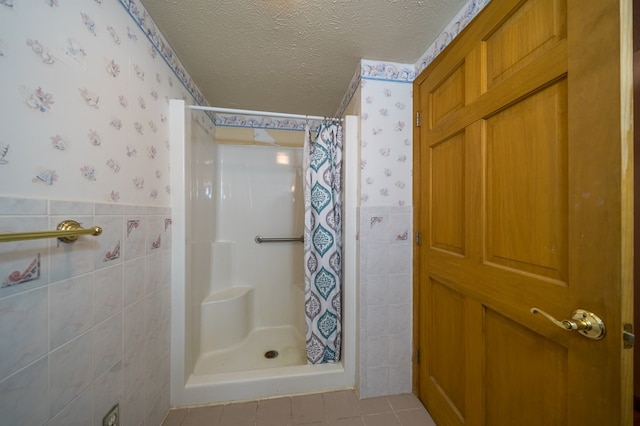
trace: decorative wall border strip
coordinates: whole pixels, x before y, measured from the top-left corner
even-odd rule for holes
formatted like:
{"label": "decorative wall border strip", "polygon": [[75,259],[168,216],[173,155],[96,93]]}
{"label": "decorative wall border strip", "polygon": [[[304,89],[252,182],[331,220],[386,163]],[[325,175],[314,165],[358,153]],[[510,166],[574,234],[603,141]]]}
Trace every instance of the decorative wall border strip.
{"label": "decorative wall border strip", "polygon": [[391,62],[380,62],[368,60],[361,60],[361,75],[362,79],[366,79],[407,83],[412,83],[416,76],[415,66],[412,64],[407,64]]}
{"label": "decorative wall border strip", "polygon": [[184,87],[195,100],[198,105],[208,105],[207,101],[193,81],[180,61],[173,51],[171,47],[157,27],[155,23],[142,4],[137,0],[118,0],[155,49],[160,55]]}
{"label": "decorative wall border strip", "polygon": [[[209,106],[209,104],[189,75],[145,8],[138,0],[118,0],[135,23],[140,29],[177,78],[199,106]],[[244,116],[225,114],[218,114],[208,111],[204,111],[214,125],[219,126],[251,128],[259,128],[285,130],[304,131],[306,120],[298,120]],[[318,122],[310,122],[312,129],[317,128]]]}
{"label": "decorative wall border strip", "polygon": [[420,74],[451,42],[475,17],[491,0],[469,0],[465,6],[458,12],[432,44],[429,46],[425,52],[415,64],[416,76]]}
{"label": "decorative wall border strip", "polygon": [[360,84],[362,79],[380,80],[405,83],[411,83],[437,56],[475,17],[491,0],[469,0],[465,6],[458,12],[432,44],[426,50],[414,65],[372,61],[363,59],[357,69],[343,98],[336,115],[341,116]]}
{"label": "decorative wall border strip", "polygon": [[297,131],[304,131],[306,125],[308,121],[311,131],[316,130],[320,123],[318,120],[290,119],[285,118],[265,117],[225,114],[215,113],[215,126],[228,127],[251,128]]}
{"label": "decorative wall border strip", "polygon": [[[380,80],[407,83],[411,83],[419,73],[423,71],[491,0],[469,0],[414,65],[389,62],[379,62],[362,59],[338,108],[336,116],[341,116],[360,85],[362,79]],[[119,0],[120,3],[176,76],[198,105],[205,106],[209,104],[189,75],[158,28],[153,20],[139,0]],[[218,126],[257,128],[271,128],[283,130],[304,130],[305,120],[249,117],[206,112],[213,123]]]}
{"label": "decorative wall border strip", "polygon": [[339,107],[335,115],[337,117],[341,117],[351,101],[361,83],[361,69],[359,65],[353,75],[347,90],[343,97]]}

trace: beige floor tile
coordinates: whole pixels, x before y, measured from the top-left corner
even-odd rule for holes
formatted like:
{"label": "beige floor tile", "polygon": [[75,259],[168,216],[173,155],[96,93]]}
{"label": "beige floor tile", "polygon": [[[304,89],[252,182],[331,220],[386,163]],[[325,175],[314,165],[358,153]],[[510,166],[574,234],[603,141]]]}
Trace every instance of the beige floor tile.
{"label": "beige floor tile", "polygon": [[223,426],[254,426],[256,417],[258,402],[254,401],[252,402],[237,403],[225,405],[222,414],[220,425]]}
{"label": "beige floor tile", "polygon": [[436,426],[434,421],[425,409],[413,409],[409,410],[396,411],[396,414],[399,419],[402,426]]}
{"label": "beige floor tile", "polygon": [[411,394],[404,394],[400,395],[396,395],[388,396],[388,399],[394,411],[410,409],[424,408],[421,402],[415,395]]}
{"label": "beige floor tile", "polygon": [[360,409],[363,415],[378,414],[392,412],[393,410],[387,398],[388,397],[376,397],[374,398],[369,398],[360,400],[359,403]]}
{"label": "beige floor tile", "polygon": [[201,407],[189,409],[181,425],[182,426],[220,425],[220,420],[224,406],[209,406],[207,407]]}
{"label": "beige floor tile", "polygon": [[164,426],[181,426],[182,423],[189,409],[177,409],[175,410],[171,410],[167,415],[162,424]]}
{"label": "beige floor tile", "polygon": [[282,398],[263,400],[259,401],[257,411],[256,426],[283,426],[291,424],[291,398],[286,397]]}
{"label": "beige floor tile", "polygon": [[343,390],[345,391],[340,391],[323,394],[324,407],[328,422],[340,419],[347,419],[361,416],[358,399],[354,391],[350,390]]}
{"label": "beige floor tile", "polygon": [[339,419],[332,422],[327,423],[332,426],[365,426],[364,421],[362,417],[357,417],[355,418]]}
{"label": "beige floor tile", "polygon": [[335,392],[269,399],[240,403],[174,410],[170,411],[163,423],[163,426],[323,426],[437,426],[418,398],[411,394],[372,398],[359,400],[355,391],[345,390]]}
{"label": "beige floor tile", "polygon": [[255,426],[292,426],[293,424],[289,421],[285,421],[274,419],[266,418],[262,418],[264,419],[257,419],[255,423]]}
{"label": "beige floor tile", "polygon": [[289,420],[290,421],[285,421],[277,419],[271,418],[264,418],[260,419],[256,419],[255,426],[291,426],[294,424]]}
{"label": "beige floor tile", "polygon": [[317,422],[325,422],[326,418],[325,417],[324,406],[322,394],[313,394],[309,395],[297,396],[291,398],[292,414],[292,423],[295,425]]}
{"label": "beige floor tile", "polygon": [[397,419],[394,413],[386,413],[382,414],[369,415],[364,417],[364,422],[366,426],[401,426]]}

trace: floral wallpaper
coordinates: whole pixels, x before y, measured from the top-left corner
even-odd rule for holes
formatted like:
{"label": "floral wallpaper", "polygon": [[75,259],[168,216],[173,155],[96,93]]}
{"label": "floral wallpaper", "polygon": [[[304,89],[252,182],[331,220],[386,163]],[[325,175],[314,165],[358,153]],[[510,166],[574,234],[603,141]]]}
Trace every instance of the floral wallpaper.
{"label": "floral wallpaper", "polygon": [[[363,73],[361,83],[361,160],[360,199],[361,205],[398,206],[411,205],[412,133],[412,89],[410,68],[399,64],[386,63],[382,64],[369,61],[362,61]],[[401,75],[408,80],[398,82],[387,79],[383,76],[394,78]]]}
{"label": "floral wallpaper", "polygon": [[33,2],[3,0],[0,4],[0,88],[4,113],[0,117],[0,180],[12,183],[2,187],[2,193],[8,195],[151,205],[168,205],[170,200],[169,171],[168,98],[182,98],[191,103],[205,101],[138,1],[95,0],[80,2],[45,0]]}
{"label": "floral wallpaper", "polygon": [[[0,118],[0,178],[13,184],[5,191],[10,195],[157,205],[168,205],[170,198],[167,99],[182,98],[188,102],[203,105],[207,103],[157,28],[139,0],[97,0],[82,2],[43,0],[33,3],[10,0],[1,0],[0,9],[0,85],[5,113]],[[382,156],[398,151],[395,161],[406,164],[410,157],[403,157],[410,146],[403,150],[404,137],[390,145],[389,134],[407,132],[396,127],[401,123],[410,127],[410,99],[398,99],[402,90],[388,88],[392,96],[363,95],[365,103],[376,109],[363,112],[363,124],[371,127],[363,135],[363,180],[365,187],[362,196],[363,203],[381,202],[385,205],[405,205],[410,198],[410,174],[394,162],[392,166],[375,161],[375,151]],[[346,106],[363,80],[368,81],[373,90],[378,90],[378,82],[410,83],[490,0],[470,0],[415,65],[363,61],[340,107]],[[270,118],[208,113],[209,117],[216,125],[301,130],[307,120]],[[390,116],[380,115],[382,110],[399,113],[397,104],[405,104],[407,114],[392,122]],[[381,105],[382,99],[393,97],[394,103]],[[375,169],[385,177],[368,174]],[[121,19],[122,12],[129,14],[130,19]],[[364,124],[369,118],[379,124]]]}

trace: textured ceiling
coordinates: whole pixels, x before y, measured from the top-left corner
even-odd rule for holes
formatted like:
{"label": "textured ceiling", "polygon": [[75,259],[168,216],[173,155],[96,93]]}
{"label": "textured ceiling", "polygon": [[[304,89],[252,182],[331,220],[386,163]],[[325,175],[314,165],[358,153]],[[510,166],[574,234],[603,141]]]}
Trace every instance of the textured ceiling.
{"label": "textured ceiling", "polygon": [[195,83],[212,106],[316,115],[331,115],[336,112],[361,59],[388,61],[414,64],[468,0],[145,0],[141,1],[183,64]]}

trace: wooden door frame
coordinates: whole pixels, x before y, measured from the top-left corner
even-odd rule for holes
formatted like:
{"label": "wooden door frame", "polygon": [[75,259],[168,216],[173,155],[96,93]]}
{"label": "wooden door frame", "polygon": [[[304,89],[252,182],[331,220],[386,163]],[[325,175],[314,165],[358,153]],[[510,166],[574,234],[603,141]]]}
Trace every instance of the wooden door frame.
{"label": "wooden door frame", "polygon": [[412,315],[413,320],[412,377],[412,389],[414,394],[420,395],[420,332],[420,316],[421,294],[420,290],[421,240],[420,233],[423,227],[420,221],[421,199],[420,195],[421,183],[421,171],[419,165],[421,164],[420,141],[420,128],[417,122],[417,116],[421,110],[420,105],[420,93],[414,80],[413,87],[413,142],[412,146],[413,164],[412,170],[413,226],[414,235],[413,238],[413,261],[412,270],[413,300]]}

